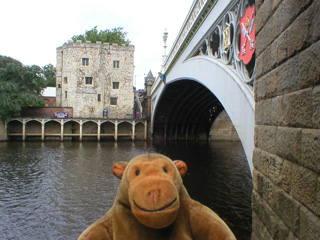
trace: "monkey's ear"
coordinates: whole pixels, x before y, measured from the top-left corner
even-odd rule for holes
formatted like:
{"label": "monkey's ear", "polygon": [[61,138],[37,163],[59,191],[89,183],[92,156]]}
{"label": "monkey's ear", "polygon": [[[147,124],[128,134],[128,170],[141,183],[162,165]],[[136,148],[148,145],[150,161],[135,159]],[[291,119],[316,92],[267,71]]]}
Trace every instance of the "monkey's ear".
{"label": "monkey's ear", "polygon": [[113,166],[112,170],[114,175],[119,179],[122,179],[123,174],[126,167],[128,163],[129,162],[116,162]]}
{"label": "monkey's ear", "polygon": [[187,167],[186,163],[180,160],[177,160],[173,161],[173,162],[177,168],[181,176],[184,176],[185,175],[187,171]]}

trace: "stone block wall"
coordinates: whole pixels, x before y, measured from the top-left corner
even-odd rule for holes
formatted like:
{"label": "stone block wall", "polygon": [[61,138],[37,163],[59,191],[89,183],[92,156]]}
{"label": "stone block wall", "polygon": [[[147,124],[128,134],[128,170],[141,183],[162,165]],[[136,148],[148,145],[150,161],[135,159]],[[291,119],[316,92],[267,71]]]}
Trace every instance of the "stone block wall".
{"label": "stone block wall", "polygon": [[211,128],[209,136],[210,136],[210,140],[217,141],[240,141],[239,137],[234,126],[225,110],[223,110],[217,117],[214,122]]}
{"label": "stone block wall", "polygon": [[255,108],[255,146],[253,160],[254,165],[253,178],[254,187],[253,194],[253,228],[252,239],[256,240],[269,239],[288,239],[293,240],[320,239],[320,84],[320,0],[256,0],[256,55]]}
{"label": "stone block wall", "polygon": [[[78,41],[65,43],[63,46],[57,48],[57,75],[56,79],[57,89],[57,94],[56,101],[58,106],[65,107],[73,107],[73,113],[75,118],[103,118],[103,111],[108,109],[108,118],[132,118],[133,114],[134,97],[133,90],[134,60],[134,46],[130,46],[104,43],[99,42],[95,43]],[[118,87],[114,88],[114,83],[118,83]],[[91,78],[91,81],[87,81],[86,78]],[[116,103],[110,101],[116,99]]]}

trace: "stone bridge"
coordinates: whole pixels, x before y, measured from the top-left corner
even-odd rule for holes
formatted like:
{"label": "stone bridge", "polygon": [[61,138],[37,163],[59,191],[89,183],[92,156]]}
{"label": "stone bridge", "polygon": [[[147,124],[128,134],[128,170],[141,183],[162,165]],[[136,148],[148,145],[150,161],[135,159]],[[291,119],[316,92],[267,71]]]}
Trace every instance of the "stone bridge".
{"label": "stone bridge", "polygon": [[249,2],[245,1],[203,1],[195,1],[177,38],[174,46],[168,56],[164,65],[163,73],[166,78],[166,85],[159,76],[152,89],[152,129],[154,138],[162,138],[178,140],[207,140],[213,122],[221,111],[225,110],[229,116],[235,128],[242,143],[251,171],[253,167],[252,158],[254,143],[254,104],[253,89],[255,58],[253,57],[249,64],[245,65],[239,57],[240,34],[241,30],[239,22]]}
{"label": "stone bridge", "polygon": [[[152,89],[152,129],[153,137],[177,140],[205,140],[209,138],[209,134],[213,121],[223,109],[227,112],[241,140],[252,174],[253,184],[252,209],[252,239],[320,239],[320,82],[320,0],[314,0],[258,0],[254,1],[236,0],[195,0],[171,51],[167,57],[162,70],[162,77],[158,77]],[[249,63],[245,64],[239,58],[241,50],[241,32],[248,33],[250,27],[244,31],[239,19],[252,4],[256,7],[255,23],[256,45],[255,54]],[[251,18],[249,14],[248,21],[250,26]],[[248,44],[254,43],[248,38]]]}

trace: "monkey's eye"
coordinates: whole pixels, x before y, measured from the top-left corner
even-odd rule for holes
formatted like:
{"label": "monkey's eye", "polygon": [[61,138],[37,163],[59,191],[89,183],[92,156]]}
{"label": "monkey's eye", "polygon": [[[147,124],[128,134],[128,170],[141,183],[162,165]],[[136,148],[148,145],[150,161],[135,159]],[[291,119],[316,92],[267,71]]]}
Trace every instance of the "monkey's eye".
{"label": "monkey's eye", "polygon": [[168,173],[168,171],[166,167],[163,167],[163,171],[166,173]]}
{"label": "monkey's eye", "polygon": [[135,172],[135,173],[137,177],[140,173],[140,170],[138,168]]}

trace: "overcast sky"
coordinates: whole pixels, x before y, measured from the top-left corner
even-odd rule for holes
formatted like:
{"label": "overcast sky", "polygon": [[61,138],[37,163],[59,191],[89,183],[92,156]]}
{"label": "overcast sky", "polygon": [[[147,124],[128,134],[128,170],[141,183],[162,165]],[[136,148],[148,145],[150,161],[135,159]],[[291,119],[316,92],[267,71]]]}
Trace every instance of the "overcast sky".
{"label": "overcast sky", "polygon": [[83,34],[85,30],[89,30],[96,26],[100,30],[111,29],[115,27],[123,27],[124,31],[128,32],[128,37],[132,45],[135,45],[135,73],[136,84],[138,88],[144,88],[143,82],[144,74],[147,74],[150,69],[155,77],[160,70],[162,62],[163,48],[163,33],[166,28],[169,34],[167,42],[168,47],[167,52],[168,53],[186,17],[194,0],[162,0],[158,1],[148,0],[85,0],[57,0],[53,1],[37,0],[13,0],[1,2],[0,19],[0,55],[5,55],[21,61],[25,65],[35,65],[43,66],[50,63],[56,66],[56,48],[63,45],[66,42],[74,35]]}

